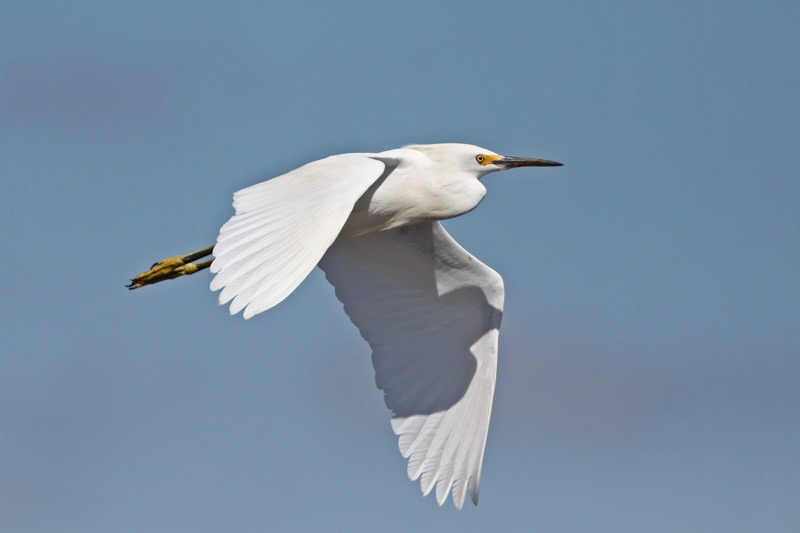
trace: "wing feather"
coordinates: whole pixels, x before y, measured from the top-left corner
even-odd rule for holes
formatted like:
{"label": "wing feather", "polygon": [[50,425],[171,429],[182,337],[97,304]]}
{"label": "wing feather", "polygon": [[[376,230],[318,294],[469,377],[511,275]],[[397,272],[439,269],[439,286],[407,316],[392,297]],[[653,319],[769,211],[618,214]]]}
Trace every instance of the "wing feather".
{"label": "wing feather", "polygon": [[386,170],[385,162],[374,159],[368,154],[342,154],[313,162],[288,173],[239,191],[234,196],[235,215],[221,228],[214,250],[215,258],[210,270],[216,274],[210,285],[212,290],[223,289],[219,297],[220,304],[230,303],[231,315],[243,310],[246,319],[281,302],[304,280],[336,238],[358,199]]}
{"label": "wing feather", "polygon": [[496,372],[498,331],[502,314],[504,290],[500,276],[468,253],[452,239],[437,221],[336,240],[319,263],[343,304],[348,315],[372,348],[377,385],[384,391],[385,404],[393,411],[392,428],[397,435],[401,454],[408,459],[408,475],[413,480],[418,479],[424,495],[435,489],[437,502],[441,505],[451,493],[456,507],[461,508],[467,492],[477,504],[481,466],[489,423]]}

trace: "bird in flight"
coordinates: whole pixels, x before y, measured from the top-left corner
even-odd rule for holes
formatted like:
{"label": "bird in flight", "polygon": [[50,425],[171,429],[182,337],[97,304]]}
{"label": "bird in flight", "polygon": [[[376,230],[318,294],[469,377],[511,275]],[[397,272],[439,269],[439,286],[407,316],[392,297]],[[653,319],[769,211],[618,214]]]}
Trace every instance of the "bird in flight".
{"label": "bird in flight", "polygon": [[[330,156],[234,193],[235,215],[222,226],[216,244],[194,253],[163,260],[132,280],[127,288],[133,289],[209,268],[214,275],[210,290],[220,290],[219,304],[230,304],[231,315],[242,311],[245,320],[282,302],[319,265],[349,317],[371,347],[377,385],[384,393],[385,404],[392,411],[391,426],[399,438],[400,453],[408,460],[407,473],[412,480],[420,479],[423,496],[434,490],[440,506],[451,492],[454,505],[460,509],[467,493],[476,505],[496,378],[498,335],[503,310],[504,292],[502,277],[460,246],[438,222],[472,211],[487,193],[480,179],[490,173],[517,167],[562,166],[557,162],[540,159],[502,156],[483,148],[465,144],[412,145],[378,153],[353,153]],[[196,261],[213,254],[213,260]]]}

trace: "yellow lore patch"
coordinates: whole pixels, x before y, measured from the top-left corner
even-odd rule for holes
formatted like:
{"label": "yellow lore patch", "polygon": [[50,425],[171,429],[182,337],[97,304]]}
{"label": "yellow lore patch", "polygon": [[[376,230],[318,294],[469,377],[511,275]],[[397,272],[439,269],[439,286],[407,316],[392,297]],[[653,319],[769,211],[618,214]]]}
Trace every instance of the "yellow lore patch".
{"label": "yellow lore patch", "polygon": [[475,158],[477,162],[483,166],[485,166],[492,163],[496,160],[502,157],[498,155],[494,155],[478,154]]}

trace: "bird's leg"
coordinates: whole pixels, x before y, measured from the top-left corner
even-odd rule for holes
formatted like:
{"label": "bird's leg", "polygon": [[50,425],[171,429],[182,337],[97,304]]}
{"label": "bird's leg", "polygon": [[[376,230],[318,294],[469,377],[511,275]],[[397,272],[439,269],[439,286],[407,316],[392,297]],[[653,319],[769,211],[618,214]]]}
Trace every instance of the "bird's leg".
{"label": "bird's leg", "polygon": [[193,262],[199,259],[211,255],[214,247],[213,245],[196,252],[186,255],[178,256],[159,261],[153,265],[149,270],[133,278],[130,284],[125,286],[131,290],[144,286],[175,278],[184,275],[189,275],[209,267],[213,261],[213,258],[199,263]]}

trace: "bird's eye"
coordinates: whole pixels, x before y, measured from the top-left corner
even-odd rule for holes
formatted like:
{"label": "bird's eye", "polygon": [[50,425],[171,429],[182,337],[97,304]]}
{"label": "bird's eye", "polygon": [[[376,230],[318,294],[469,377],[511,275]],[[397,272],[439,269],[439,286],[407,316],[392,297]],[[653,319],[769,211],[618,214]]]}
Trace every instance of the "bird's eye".
{"label": "bird's eye", "polygon": [[486,166],[494,162],[500,156],[495,156],[483,154],[478,154],[474,159],[482,166]]}

